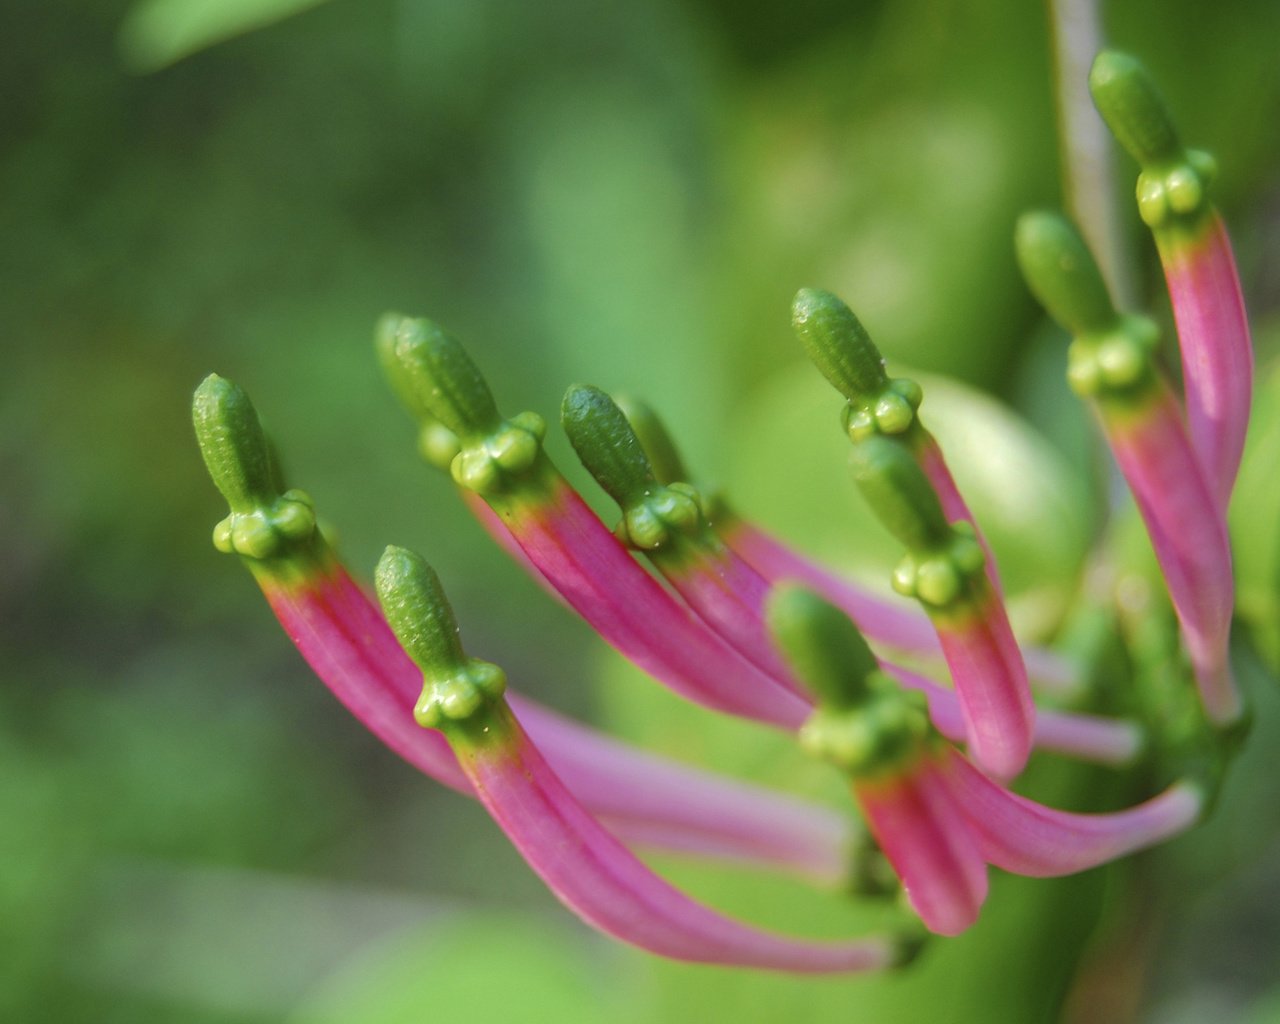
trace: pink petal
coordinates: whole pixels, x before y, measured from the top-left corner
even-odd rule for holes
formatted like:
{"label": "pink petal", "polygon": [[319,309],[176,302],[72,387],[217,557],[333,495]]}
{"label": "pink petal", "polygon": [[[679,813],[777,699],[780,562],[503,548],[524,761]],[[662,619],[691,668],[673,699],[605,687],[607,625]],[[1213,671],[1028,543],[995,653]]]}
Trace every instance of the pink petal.
{"label": "pink petal", "polygon": [[[926,656],[941,656],[941,646],[932,624],[922,611],[905,603],[883,598],[800,554],[760,528],[742,520],[734,520],[722,533],[725,543],[773,585],[788,581],[802,583],[845,612],[855,623],[871,643]],[[1028,648],[1023,651],[1027,671],[1050,692],[1065,691],[1075,686],[1076,671],[1065,659],[1043,648]]]}
{"label": "pink petal", "polygon": [[1080,814],[1055,810],[1012,793],[985,777],[953,750],[947,775],[957,805],[963,809],[987,862],[1005,870],[1033,877],[1051,877],[1079,872],[1167,840],[1197,823],[1205,805],[1199,792],[1191,783],[1178,783],[1147,802],[1124,811],[1098,814]]}
{"label": "pink petal", "polygon": [[[1132,722],[1085,714],[1037,709],[1033,736],[1036,749],[1064,754],[1084,761],[1115,766],[1126,766],[1140,753],[1143,742],[1141,731]],[[882,661],[881,667],[905,687],[925,693],[928,701],[930,718],[940,733],[954,742],[965,742],[966,728],[959,698],[954,691],[906,668]]]}
{"label": "pink petal", "polygon": [[935,754],[928,754],[902,774],[880,779],[855,781],[853,789],[871,831],[902,882],[909,901],[926,926],[936,934],[957,935],[975,923],[987,894],[987,870],[968,824],[952,800]]}
{"label": "pink petal", "polygon": [[983,769],[1000,778],[1013,778],[1023,769],[1032,746],[1036,713],[1028,689],[1024,667],[1001,602],[993,591],[987,590],[985,606],[948,621],[938,619],[935,624],[963,713],[969,750]]}
{"label": "pink petal", "polygon": [[1227,651],[1234,598],[1232,563],[1222,512],[1214,498],[1186,434],[1176,401],[1165,386],[1150,406],[1134,413],[1103,413],[1103,423],[1114,455],[1132,490],[1145,523],[1177,613],[1206,710],[1213,721],[1224,725],[1237,720],[1243,708],[1229,672]]}
{"label": "pink petal", "polygon": [[894,943],[880,938],[828,943],[782,937],[727,918],[690,899],[650,870],[614,838],[574,799],[513,720],[507,719],[514,736],[457,749],[460,760],[482,802],[515,846],[561,902],[594,928],[656,954],[682,960],[807,973],[844,972],[883,969],[895,963]]}
{"label": "pink petal", "polygon": [[1211,212],[1205,232],[1191,241],[1156,232],[1179,337],[1191,439],[1221,509],[1225,509],[1232,491],[1243,450],[1252,397],[1253,355],[1248,324],[1230,240],[1219,214]]}
{"label": "pink petal", "polygon": [[[799,874],[822,883],[835,883],[844,876],[850,827],[843,817],[826,808],[650,755],[566,719],[528,699],[512,694],[511,703],[533,735],[549,748],[556,766],[580,798],[622,838],[645,846],[716,857]],[[422,675],[398,644],[376,605],[339,565],[299,585],[286,586],[262,574],[259,581],[275,614],[306,660],[340,701],[394,752],[427,775],[472,797],[474,792],[441,734],[417,726],[411,711],[422,687]]]}
{"label": "pink petal", "polygon": [[533,508],[521,508],[506,524],[528,557],[571,606],[615,649],[677,693],[704,706],[788,729],[798,728],[809,714],[808,704],[776,680],[746,660],[681,606],[648,574],[567,484],[560,482],[551,498]]}

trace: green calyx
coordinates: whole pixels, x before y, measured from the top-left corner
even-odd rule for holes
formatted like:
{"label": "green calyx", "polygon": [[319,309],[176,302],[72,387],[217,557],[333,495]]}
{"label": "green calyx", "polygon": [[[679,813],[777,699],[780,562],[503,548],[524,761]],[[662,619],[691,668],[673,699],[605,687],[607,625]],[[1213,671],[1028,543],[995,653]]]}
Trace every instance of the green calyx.
{"label": "green calyx", "polygon": [[1110,331],[1119,319],[1098,267],[1081,236],[1064,216],[1047,210],[1025,213],[1018,220],[1015,232],[1015,249],[1018,262],[1029,288],[1052,317],[1073,335]]}
{"label": "green calyx", "polygon": [[1082,397],[1107,401],[1141,399],[1149,392],[1156,379],[1155,353],[1159,335],[1155,322],[1145,316],[1127,315],[1117,318],[1112,330],[1075,337],[1068,351],[1068,381],[1073,391]]}
{"label": "green calyx", "polygon": [[228,503],[231,513],[214,527],[213,542],[219,550],[261,560],[283,557],[296,551],[316,533],[316,518],[311,500],[303,491],[291,490],[282,493],[270,448],[253,405],[242,388],[213,373],[198,386],[193,399],[193,421],[200,450],[213,481]]}
{"label": "green calyx", "polygon": [[765,609],[765,621],[775,642],[787,663],[823,705],[838,709],[857,708],[869,698],[868,678],[879,671],[878,662],[861,633],[847,615],[815,593],[799,585],[783,584],[771,590]]}
{"label": "green calyx", "polygon": [[436,466],[447,465],[457,484],[482,494],[506,493],[531,472],[540,460],[547,425],[536,413],[524,412],[509,420],[501,418],[484,377],[457,341],[430,321],[391,316],[385,317],[378,327],[377,348],[394,386],[423,425],[418,445],[424,456]]}
{"label": "green calyx", "polygon": [[490,710],[501,704],[506,685],[505,673],[496,665],[466,656],[462,648],[455,618],[435,572],[418,554],[403,548],[388,546],[375,570],[375,588],[386,618],[402,647],[424,674],[423,692],[414,709],[415,718],[423,727],[445,729],[452,725],[477,725],[489,717]]}
{"label": "green calyx", "polygon": [[931,730],[923,695],[904,691],[884,673],[859,630],[843,612],[800,585],[781,585],[770,594],[765,613],[769,629],[786,662],[819,701],[819,708],[801,729],[800,742],[809,753],[832,762],[854,777],[880,774],[914,754]]}
{"label": "green calyx", "polygon": [[874,777],[893,773],[916,758],[930,738],[932,728],[924,695],[918,692],[904,690],[892,679],[880,672],[868,677],[869,696],[858,707],[843,709],[819,707],[800,729],[800,745],[811,755],[830,762],[855,779]]}
{"label": "green calyx", "polygon": [[792,322],[795,332],[811,359],[826,378],[850,402],[845,414],[845,428],[855,441],[870,433],[903,434],[913,426],[923,393],[917,383],[908,379],[890,379],[885,371],[883,358],[863,326],[846,304],[833,294],[822,290],[805,288],[798,292],[792,306]]}
{"label": "green calyx", "polygon": [[621,541],[637,549],[652,552],[668,547],[681,538],[698,538],[705,529],[698,492],[686,483],[660,484],[636,433],[618,405],[601,389],[577,384],[569,389],[562,404],[562,425],[584,467],[621,508],[623,517],[616,532]]}
{"label": "green calyx", "polygon": [[1106,50],[1098,55],[1090,72],[1089,83],[1094,102],[1111,131],[1142,168],[1137,189],[1139,211],[1145,223],[1154,230],[1192,223],[1209,209],[1208,186],[1216,175],[1216,163],[1208,153],[1183,149],[1163,99],[1144,66],[1130,55]]}
{"label": "green calyx", "polygon": [[956,610],[985,575],[985,555],[969,523],[948,523],[934,489],[907,447],[892,440],[873,435],[854,444],[850,462],[854,480],[879,519],[909,551],[892,576],[893,587],[901,594],[919,599],[929,611]]}
{"label": "green calyx", "polygon": [[1077,395],[1092,399],[1139,399],[1155,380],[1154,353],[1158,335],[1154,322],[1144,317],[1121,315],[1114,307],[1097,266],[1080,235],[1064,217],[1055,213],[1035,212],[1020,217],[1015,234],[1016,256],[1029,287],[1053,318],[1073,335],[1068,361],[1068,382]]}

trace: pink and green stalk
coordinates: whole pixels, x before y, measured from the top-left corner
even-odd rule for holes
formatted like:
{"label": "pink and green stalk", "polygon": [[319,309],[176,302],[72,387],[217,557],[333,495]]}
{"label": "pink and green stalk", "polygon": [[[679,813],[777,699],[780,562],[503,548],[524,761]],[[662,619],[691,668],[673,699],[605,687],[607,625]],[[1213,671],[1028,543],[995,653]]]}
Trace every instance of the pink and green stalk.
{"label": "pink and green stalk", "polygon": [[[1036,713],[1033,740],[1034,749],[1065,755],[1086,762],[1118,767],[1132,764],[1144,751],[1145,739],[1142,729],[1132,721],[1087,714],[1039,708]],[[962,705],[955,691],[902,666],[880,659],[880,669],[906,689],[921,693],[926,697],[930,719],[934,728],[948,740],[963,744],[968,734]]]}
{"label": "pink and green stalk", "polygon": [[704,514],[702,496],[689,482],[660,483],[640,441],[621,409],[600,389],[579,385],[568,390],[562,406],[562,425],[584,467],[619,506],[623,517],[614,534],[632,549],[644,555],[701,620],[752,664],[797,694],[803,692],[775,651],[762,618],[769,582],[716,536]]}
{"label": "pink and green stalk", "polygon": [[1064,218],[1046,212],[1021,217],[1017,231],[1017,254],[1029,286],[1058,322],[1073,334],[1067,375],[1072,388],[1093,405],[1109,444],[1137,502],[1171,595],[1208,717],[1219,726],[1230,726],[1240,720],[1244,708],[1229,671],[1228,648],[1234,593],[1232,563],[1222,504],[1216,499],[1186,431],[1179,406],[1153,361],[1156,327],[1148,319],[1117,314],[1084,242]]}
{"label": "pink and green stalk", "polygon": [[457,435],[461,448],[450,464],[453,477],[461,487],[481,495],[543,577],[614,648],[683,697],[708,707],[791,730],[799,725],[808,711],[803,701],[780,682],[756,667],[682,607],[640,566],[555,469],[541,447],[546,425],[532,412],[503,421],[481,376],[457,342],[429,322],[400,320],[393,343],[402,374],[414,385],[416,400]]}
{"label": "pink and green stalk", "polygon": [[528,863],[563,904],[594,928],[658,955],[682,960],[803,973],[823,973],[883,970],[903,960],[903,941],[893,937],[875,937],[845,942],[819,942],[781,936],[735,921],[699,904],[660,878],[614,838],[570,793],[517,722],[503,698],[506,677],[498,667],[465,656],[459,643],[457,628],[434,573],[419,557],[402,549],[387,548],[376,573],[378,593],[389,622],[424,677],[423,693],[413,712],[421,726],[442,730],[482,803]]}
{"label": "pink and green stalk", "polygon": [[[242,555],[280,622],[310,666],[347,709],[395,753],[428,776],[467,795],[476,795],[442,736],[416,727],[408,713],[421,690],[421,673],[406,656],[377,607],[340,564],[317,531],[310,499],[299,490],[283,493],[268,478],[267,448],[256,415],[242,389],[213,375],[196,391],[194,414],[202,451],[213,477],[233,508],[214,533],[219,548]],[[513,693],[508,697],[525,727],[551,751],[555,768],[584,803],[626,841],[653,848],[725,859],[793,872],[823,884],[836,884],[846,873],[851,834],[847,821],[822,807],[667,761],[617,742]]]}
{"label": "pink and green stalk", "polygon": [[1216,163],[1208,153],[1184,149],[1155,85],[1139,61],[1121,52],[1103,52],[1095,59],[1089,82],[1094,101],[1113,133],[1141,167],[1136,190],[1140,216],[1152,231],[1162,262],[1174,314],[1182,361],[1190,437],[1220,509],[1225,509],[1233,489],[1243,449],[1252,396],[1253,358],[1250,334],[1232,249],[1224,224],[1209,197],[1209,187],[1216,174]]}
{"label": "pink and green stalk", "polygon": [[986,861],[1006,871],[1032,877],[1052,877],[1077,873],[1160,843],[1186,831],[1201,819],[1207,805],[1199,785],[1186,779],[1173,784],[1158,796],[1125,811],[1095,814],[1079,814],[1052,809],[1003,789],[979,772],[956,751],[950,751],[943,775],[957,806],[961,807]]}
{"label": "pink and green stalk", "polygon": [[878,517],[909,551],[892,576],[895,590],[918,600],[934,624],[961,705],[969,748],[976,761],[987,771],[1000,778],[1012,778],[1021,771],[1032,748],[1035,714],[1024,666],[1000,597],[989,582],[983,551],[966,524],[949,524],[930,484],[909,452],[898,442],[878,434],[865,435],[855,442],[851,459],[853,478]]}
{"label": "pink and green stalk", "polygon": [[968,523],[986,556],[985,570],[995,592],[1001,591],[997,567],[991,549],[955,483],[937,441],[920,422],[917,412],[923,399],[923,391],[913,379],[887,377],[883,357],[859,320],[844,302],[830,292],[806,288],[797,293],[792,306],[792,327],[812,361],[828,380],[848,401],[843,417],[844,427],[853,442],[874,434],[895,438],[907,447],[931,485],[948,523]]}

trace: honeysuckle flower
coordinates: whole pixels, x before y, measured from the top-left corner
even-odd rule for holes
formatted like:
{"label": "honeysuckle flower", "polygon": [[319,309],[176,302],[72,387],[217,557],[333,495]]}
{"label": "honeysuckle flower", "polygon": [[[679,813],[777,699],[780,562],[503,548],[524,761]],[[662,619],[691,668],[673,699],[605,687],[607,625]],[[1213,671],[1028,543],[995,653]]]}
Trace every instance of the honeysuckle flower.
{"label": "honeysuckle flower", "polygon": [[771,595],[768,613],[771,628],[798,675],[819,694],[819,708],[802,729],[801,742],[809,751],[834,763],[848,775],[855,798],[873,834],[901,881],[910,904],[930,930],[941,935],[957,935],[975,922],[988,892],[987,863],[1015,873],[1044,877],[1078,872],[1176,835],[1197,821],[1206,807],[1204,787],[1189,779],[1175,784],[1164,793],[1132,809],[1107,814],[1081,815],[1058,811],[1013,794],[980,771],[934,732],[918,695],[905,691],[885,672],[850,619],[811,591],[788,585]]}
{"label": "honeysuckle flower", "polygon": [[666,883],[612,836],[561,782],[524,730],[504,699],[505,676],[497,666],[464,656],[457,628],[435,575],[421,558],[403,549],[387,548],[376,573],[378,596],[399,640],[423,673],[424,690],[413,711],[419,724],[442,731],[479,800],[554,894],[581,918],[606,933],[660,955],[687,960],[801,972],[877,970],[892,966],[911,952],[911,945],[891,936],[840,942],[803,941],[757,930],[709,910]]}
{"label": "honeysuckle flower", "polygon": [[1055,319],[1073,334],[1068,375],[1072,388],[1093,406],[1119,467],[1134,493],[1181,624],[1206,709],[1215,722],[1226,726],[1240,719],[1243,709],[1230,674],[1228,649],[1234,585],[1223,505],[1213,496],[1202,462],[1196,457],[1183,420],[1182,409],[1152,357],[1158,330],[1149,318],[1120,315],[1112,305],[1101,276],[1081,238],[1063,217],[1048,212],[1023,215],[1015,233],[1018,257],[1028,284]]}
{"label": "honeysuckle flower", "polygon": [[1136,187],[1139,213],[1153,234],[1164,269],[1177,330],[1182,363],[1190,437],[1219,506],[1226,508],[1240,463],[1252,399],[1253,356],[1250,334],[1233,253],[1224,223],[1210,199],[1209,188],[1218,170],[1210,154],[1183,148],[1159,93],[1142,64],[1127,54],[1109,51],[1098,54],[1088,80],[1094,101],[1117,139],[1142,167]]}
{"label": "honeysuckle flower", "polygon": [[[1172,704],[1136,720],[1037,706],[1031,693],[1081,695],[1069,657],[1018,643],[1006,612],[996,560],[920,415],[924,394],[913,381],[892,377],[854,313],[832,293],[803,288],[792,305],[792,325],[805,350],[843,397],[853,481],[905,552],[892,586],[919,606],[893,603],[805,557],[690,476],[669,436],[647,405],[580,384],[567,391],[560,421],[583,465],[621,510],[616,529],[605,524],[551,463],[543,444],[547,423],[532,411],[504,418],[483,375],[458,341],[432,322],[388,314],[376,329],[376,349],[394,389],[417,421],[423,457],[451,475],[463,500],[499,545],[613,647],[664,686],[704,708],[772,726],[844,772],[865,827],[830,806],[654,756],[568,719],[509,688],[502,669],[467,656],[437,577],[417,554],[389,547],[376,571],[378,606],[321,535],[309,496],[284,487],[253,407],[238,386],[212,375],[196,391],[193,420],[205,461],[231,512],[213,531],[216,547],[243,557],[284,629],[320,678],[362,723],[416,769],[482,803],[549,889],[588,924],[645,950],[678,959],[801,972],[877,970],[903,963],[919,948],[919,923],[938,935],[958,935],[976,922],[988,894],[988,867],[1036,877],[1078,872],[1161,842],[1196,824],[1211,806],[1241,731],[1243,704],[1230,675],[1227,641],[1235,598],[1224,513],[1240,459],[1252,375],[1248,336],[1226,235],[1202,191],[1210,164],[1181,150],[1147,79],[1128,57],[1100,56],[1091,81],[1099,107],[1143,168],[1138,201],[1164,259],[1183,352],[1188,411],[1155,366],[1151,321],[1117,313],[1084,245],[1060,216],[1032,213],[1018,224],[1017,254],[1032,290],[1073,336],[1067,378],[1092,407],[1135,497],[1166,581],[1196,683],[1172,663],[1162,691]],[[914,916],[878,935],[828,943],[777,935],[725,917],[676,890],[636,857],[646,848],[737,862],[874,898],[901,889]],[[1011,789],[1033,749],[1121,768],[1139,761],[1173,783],[1152,799],[1122,811],[1088,815],[1046,807]]]}

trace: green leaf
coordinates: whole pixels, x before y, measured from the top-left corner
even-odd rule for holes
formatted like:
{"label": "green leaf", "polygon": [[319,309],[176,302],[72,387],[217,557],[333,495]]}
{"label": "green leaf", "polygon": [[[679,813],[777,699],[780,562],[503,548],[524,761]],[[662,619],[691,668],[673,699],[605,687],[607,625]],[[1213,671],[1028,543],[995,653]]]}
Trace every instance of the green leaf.
{"label": "green leaf", "polygon": [[151,72],[161,69],[210,46],[280,21],[319,5],[328,0],[143,0],[132,7],[120,29],[119,44],[123,57],[132,69],[142,72]]}

